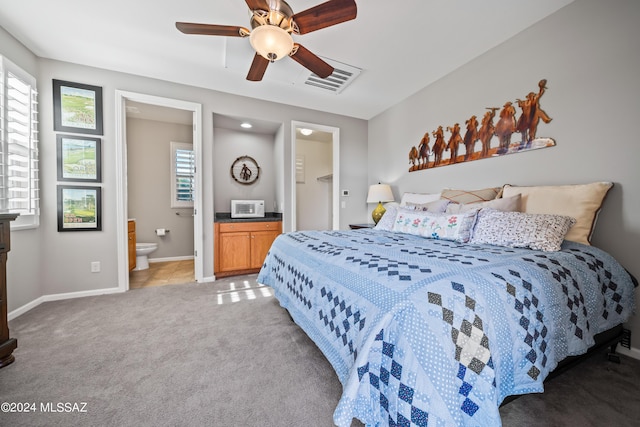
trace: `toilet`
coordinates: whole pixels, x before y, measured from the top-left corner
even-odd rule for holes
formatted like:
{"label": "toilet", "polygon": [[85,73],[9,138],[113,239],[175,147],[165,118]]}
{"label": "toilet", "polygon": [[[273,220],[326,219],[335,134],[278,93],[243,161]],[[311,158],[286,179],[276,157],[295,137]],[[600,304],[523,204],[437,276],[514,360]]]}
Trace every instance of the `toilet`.
{"label": "toilet", "polygon": [[158,243],[136,243],[136,266],[133,271],[145,270],[149,268],[148,255],[155,251],[158,247]]}

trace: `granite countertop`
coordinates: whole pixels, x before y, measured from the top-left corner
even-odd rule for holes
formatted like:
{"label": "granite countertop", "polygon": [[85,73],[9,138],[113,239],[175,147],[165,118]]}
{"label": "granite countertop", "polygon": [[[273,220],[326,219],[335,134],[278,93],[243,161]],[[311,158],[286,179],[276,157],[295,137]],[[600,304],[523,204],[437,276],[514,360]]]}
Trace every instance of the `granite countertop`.
{"label": "granite countertop", "polygon": [[266,212],[264,217],[244,218],[231,218],[231,212],[216,212],[214,221],[220,223],[243,222],[267,222],[282,221],[282,214],[275,212]]}

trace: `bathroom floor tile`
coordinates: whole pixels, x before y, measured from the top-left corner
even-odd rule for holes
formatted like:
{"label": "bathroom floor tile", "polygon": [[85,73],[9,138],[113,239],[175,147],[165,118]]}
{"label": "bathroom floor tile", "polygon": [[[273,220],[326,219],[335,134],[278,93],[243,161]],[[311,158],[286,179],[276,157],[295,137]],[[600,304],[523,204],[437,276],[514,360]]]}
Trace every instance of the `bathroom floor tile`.
{"label": "bathroom floor tile", "polygon": [[171,284],[191,283],[195,281],[194,270],[194,260],[183,260],[185,261],[150,262],[148,270],[132,271],[129,274],[129,287],[132,289],[155,286],[161,286]]}

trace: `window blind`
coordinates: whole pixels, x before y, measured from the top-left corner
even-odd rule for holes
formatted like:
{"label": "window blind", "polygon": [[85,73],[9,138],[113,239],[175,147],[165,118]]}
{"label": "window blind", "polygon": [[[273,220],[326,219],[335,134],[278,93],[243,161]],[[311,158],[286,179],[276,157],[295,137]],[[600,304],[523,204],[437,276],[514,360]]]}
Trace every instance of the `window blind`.
{"label": "window blind", "polygon": [[171,142],[172,154],[172,172],[173,177],[172,184],[172,202],[171,207],[177,208],[182,207],[193,207],[195,180],[195,155],[191,144]]}
{"label": "window blind", "polygon": [[194,156],[193,151],[189,150],[178,149],[176,152],[176,195],[178,201],[189,201],[193,202],[194,179],[195,167]]}
{"label": "window blind", "polygon": [[0,206],[1,212],[19,213],[20,217],[12,224],[12,228],[32,227],[38,225],[39,203],[38,137],[37,91],[34,78],[30,76],[5,58],[0,56],[0,74],[2,78],[0,89]]}

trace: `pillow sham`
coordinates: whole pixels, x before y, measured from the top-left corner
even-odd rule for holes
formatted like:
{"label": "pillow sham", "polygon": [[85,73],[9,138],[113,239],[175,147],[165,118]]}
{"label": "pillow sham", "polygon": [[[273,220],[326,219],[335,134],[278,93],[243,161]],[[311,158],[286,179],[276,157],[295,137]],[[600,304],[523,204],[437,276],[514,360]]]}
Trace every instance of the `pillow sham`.
{"label": "pillow sham", "polygon": [[484,202],[470,203],[464,204],[451,202],[446,207],[446,213],[458,213],[467,211],[472,209],[485,208],[490,208],[502,211],[511,211],[513,212],[520,211],[521,194],[517,194],[510,197],[496,199]]}
{"label": "pillow sham", "polygon": [[589,245],[597,217],[605,197],[612,186],[613,182],[595,182],[590,184],[551,186],[539,186],[519,187],[506,184],[503,188],[503,197],[508,197],[517,194],[522,194],[521,211],[526,213],[566,215],[576,219],[575,225],[570,229],[565,239]]}
{"label": "pillow sham", "polygon": [[400,208],[397,213],[394,224],[393,231],[396,232],[419,235],[428,238],[436,239],[451,240],[462,243],[468,242],[471,236],[471,232],[475,223],[478,211],[474,210],[459,214],[431,214],[413,210],[404,209]]}
{"label": "pillow sham", "polygon": [[433,193],[427,194],[419,193],[405,192],[401,199],[400,205],[404,207],[407,203],[422,204],[432,202],[441,199],[441,193]]}
{"label": "pillow sham", "polygon": [[386,210],[385,212],[378,222],[373,228],[377,230],[392,231],[394,225],[398,207],[397,202],[392,204],[388,204],[384,206]]}
{"label": "pillow sham", "polygon": [[482,209],[478,214],[473,234],[469,242],[473,244],[489,244],[517,248],[527,248],[544,251],[559,251],[568,231],[575,223],[575,219],[567,216],[548,214],[533,214],[517,212],[505,212],[492,209]]}
{"label": "pillow sham", "polygon": [[483,202],[495,199],[502,188],[499,187],[495,188],[487,188],[475,190],[443,189],[440,198],[449,200],[452,202],[465,204],[472,203]]}
{"label": "pillow sham", "polygon": [[444,213],[451,201],[444,199],[439,199],[437,200],[423,204],[417,204],[410,202],[406,204],[405,208],[414,210],[418,211],[434,213]]}

